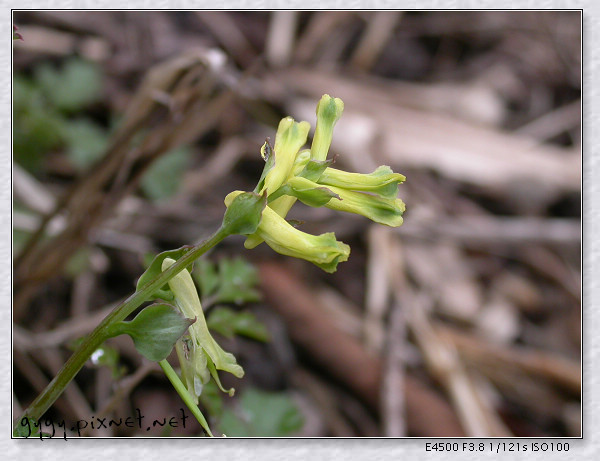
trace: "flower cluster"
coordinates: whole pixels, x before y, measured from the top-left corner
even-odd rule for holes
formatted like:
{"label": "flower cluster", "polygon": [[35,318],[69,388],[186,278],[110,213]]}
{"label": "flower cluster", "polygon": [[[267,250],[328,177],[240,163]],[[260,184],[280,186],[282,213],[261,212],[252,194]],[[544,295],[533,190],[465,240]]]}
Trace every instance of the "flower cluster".
{"label": "flower cluster", "polygon": [[[297,199],[313,208],[323,206],[336,210],[359,214],[379,223],[395,227],[402,225],[405,205],[397,196],[399,184],[405,180],[404,176],[394,172],[387,166],[381,166],[369,174],[350,173],[330,167],[332,161],[327,159],[335,124],[342,114],[344,106],[340,99],[324,95],[317,106],[317,123],[311,148],[301,150],[306,142],[310,126],[308,122],[297,122],[291,117],[282,118],[277,131],[274,148],[267,142],[261,147],[261,154],[266,163],[255,192],[268,194],[268,203],[263,212],[257,231],[246,238],[245,247],[251,249],[264,242],[279,253],[307,260],[328,272],[335,272],[338,263],[349,259],[350,246],[336,240],[334,233],[326,233],[317,236],[305,233],[293,227],[285,218]],[[242,191],[235,191],[226,196],[225,203],[228,207]]]}
{"label": "flower cluster", "polygon": [[[317,123],[311,149],[303,149],[310,127],[307,121],[297,122],[290,117],[281,119],[273,148],[267,140],[260,150],[266,165],[253,194],[235,190],[224,199],[230,213],[238,207],[248,213],[248,202],[237,200],[238,205],[231,206],[235,199],[242,194],[251,202],[262,196],[261,212],[250,210],[249,214],[261,219],[250,226],[253,233],[237,232],[248,236],[244,245],[251,249],[264,242],[279,253],[307,260],[328,272],[335,272],[338,263],[348,260],[350,247],[336,239],[334,233],[312,235],[298,230],[284,218],[297,200],[314,207],[324,206],[336,210],[359,214],[379,223],[394,227],[402,224],[405,205],[397,196],[399,184],[405,180],[403,175],[395,173],[387,166],[381,166],[369,174],[350,173],[331,167],[332,161],[327,159],[335,124],[343,112],[343,102],[324,94],[317,107]],[[184,269],[168,282],[178,308],[188,319],[197,319],[189,328],[188,333],[177,341],[176,349],[181,366],[183,380],[190,394],[197,400],[205,384],[213,377],[221,390],[233,394],[233,388],[227,391],[222,387],[217,370],[227,371],[240,379],[245,373],[232,354],[225,351],[218,345],[209,332],[197,292],[189,272]],[[167,256],[162,263],[162,271],[167,270],[175,261]],[[266,195],[268,204],[263,206]]]}

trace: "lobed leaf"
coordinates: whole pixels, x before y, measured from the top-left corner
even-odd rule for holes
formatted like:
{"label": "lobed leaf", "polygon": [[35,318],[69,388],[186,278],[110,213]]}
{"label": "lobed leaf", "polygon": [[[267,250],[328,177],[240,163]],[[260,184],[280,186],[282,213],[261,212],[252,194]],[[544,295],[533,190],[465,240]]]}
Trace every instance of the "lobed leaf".
{"label": "lobed leaf", "polygon": [[123,321],[110,325],[108,332],[109,337],[125,334],[129,335],[132,339],[138,352],[149,360],[158,362],[168,357],[176,342],[196,319],[188,319],[184,317],[174,308],[167,304],[154,304],[144,308],[132,321]]}
{"label": "lobed leaf", "polygon": [[216,331],[226,337],[230,338],[237,334],[251,338],[260,341],[264,342],[268,341],[270,337],[267,329],[265,325],[257,319],[255,315],[247,311],[241,312],[237,312],[226,307],[221,306],[214,309],[208,317],[207,322],[209,329]]}

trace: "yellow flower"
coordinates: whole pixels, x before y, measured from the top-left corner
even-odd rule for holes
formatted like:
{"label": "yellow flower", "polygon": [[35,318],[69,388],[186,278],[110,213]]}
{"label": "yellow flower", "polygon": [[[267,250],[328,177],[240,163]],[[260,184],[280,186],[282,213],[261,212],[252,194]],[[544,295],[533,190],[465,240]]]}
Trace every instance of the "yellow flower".
{"label": "yellow flower", "polygon": [[274,165],[268,172],[265,178],[263,187],[257,193],[261,193],[266,189],[269,194],[275,192],[285,181],[290,176],[298,151],[306,142],[310,126],[308,122],[295,122],[292,117],[287,117],[281,120],[277,131],[273,155],[274,155]]}
{"label": "yellow flower", "polygon": [[[299,150],[306,142],[310,125],[307,121],[296,122],[290,117],[286,117],[280,121],[276,135],[275,145],[272,152],[267,155],[265,151],[268,146],[268,142],[264,144],[261,150],[261,154],[266,162],[268,170],[264,178],[259,181],[259,187],[255,192],[262,193],[265,189],[269,195],[274,192],[293,174],[296,158]],[[284,218],[289,210],[293,205],[296,199],[286,196],[274,201],[269,205]],[[246,248],[252,249],[264,241],[255,233],[247,237],[245,244]],[[269,154],[275,158],[267,158]]]}
{"label": "yellow flower", "polygon": [[[348,212],[364,216],[375,222],[393,227],[399,227],[403,221],[402,216],[405,210],[405,204],[393,194],[388,198],[380,195],[336,187],[329,185],[325,186],[302,177],[294,177],[288,181],[286,192],[293,195],[307,205],[316,207],[322,206],[339,211]],[[384,189],[393,186],[398,187],[397,183],[384,184],[383,182],[378,186],[372,182],[363,187],[375,190],[379,188]]]}
{"label": "yellow flower", "polygon": [[[198,294],[190,274],[187,270],[182,270],[168,282],[170,288],[174,295],[175,301],[177,306],[185,317],[197,320],[189,327],[188,334],[176,343],[176,349],[181,364],[183,380],[191,395],[197,400],[201,393],[203,385],[207,383],[212,375],[221,390],[233,395],[234,389],[225,390],[220,381],[217,370],[226,371],[239,378],[243,377],[244,371],[241,366],[237,364],[235,357],[222,349],[209,332]],[[175,260],[166,257],[162,264],[162,272],[174,264]]]}
{"label": "yellow flower", "polygon": [[[310,261],[327,272],[335,272],[338,263],[348,260],[350,252],[350,247],[342,242],[337,241],[333,233],[327,233],[315,236],[296,229],[277,213],[268,206],[263,210],[261,220],[257,230],[256,235],[266,242],[270,247],[278,253]],[[234,191],[225,198],[225,203],[227,207],[241,191]]]}
{"label": "yellow flower", "polygon": [[390,199],[368,194],[361,192],[351,191],[331,186],[327,187],[340,198],[332,197],[325,206],[331,209],[348,212],[364,216],[375,222],[393,227],[399,227],[403,222],[403,214],[405,210],[405,205],[400,198]]}
{"label": "yellow flower", "polygon": [[[268,200],[256,232],[248,236],[244,244],[250,250],[264,241],[277,252],[310,261],[329,272],[335,271],[338,263],[347,260],[350,252],[349,247],[335,239],[333,232],[316,236],[304,233],[291,226],[285,219],[287,214],[297,199],[310,206],[316,207],[325,206],[331,209],[359,214],[379,223],[395,227],[403,224],[404,202],[397,197],[399,184],[405,181],[405,176],[394,172],[387,166],[381,166],[369,174],[350,173],[330,167],[331,162],[327,158],[332,139],[334,126],[343,113],[344,105],[341,100],[324,94],[317,106],[317,125],[310,150],[300,150],[305,142],[309,128],[307,122],[296,123],[290,116],[281,120],[277,132],[275,146],[272,150],[267,141],[260,150],[266,164],[255,191],[259,193],[267,192]],[[228,195],[225,201],[227,207],[242,191],[236,191]]]}

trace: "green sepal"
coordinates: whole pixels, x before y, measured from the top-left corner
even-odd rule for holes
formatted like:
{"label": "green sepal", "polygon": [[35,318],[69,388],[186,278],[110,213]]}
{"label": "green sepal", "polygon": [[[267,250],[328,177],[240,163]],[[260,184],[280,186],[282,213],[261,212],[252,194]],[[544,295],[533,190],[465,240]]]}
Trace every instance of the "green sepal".
{"label": "green sepal", "polygon": [[154,304],[144,308],[132,321],[121,321],[109,326],[107,332],[108,338],[124,334],[130,335],[138,352],[149,360],[158,362],[168,357],[176,342],[196,319],[188,319],[182,316],[178,311],[168,304]]}
{"label": "green sepal", "polygon": [[298,199],[305,204],[312,207],[320,207],[328,203],[334,197],[338,198],[340,197],[329,189],[302,177],[293,177],[288,180],[287,184],[281,187],[273,196],[276,198],[283,195],[292,196]]}
{"label": "green sepal", "polygon": [[[178,249],[166,251],[158,254],[152,261],[147,269],[140,277],[137,282],[136,291],[143,290],[144,286],[151,282],[162,273],[162,264],[165,258],[177,260],[193,249],[193,246],[185,246]],[[162,299],[168,301],[175,299],[167,283],[164,286],[154,292],[149,299]],[[191,272],[192,270],[192,265],[186,269]]]}
{"label": "green sepal", "polygon": [[302,177],[314,182],[317,182],[326,169],[334,162],[330,158],[329,160],[321,161],[309,160],[302,171],[296,176]]}
{"label": "green sepal", "polygon": [[261,220],[262,213],[267,203],[267,196],[266,192],[261,195],[253,192],[246,192],[234,191],[225,198],[225,202],[227,207],[223,220],[222,229],[230,235],[237,234],[246,235],[253,234],[257,229]]}

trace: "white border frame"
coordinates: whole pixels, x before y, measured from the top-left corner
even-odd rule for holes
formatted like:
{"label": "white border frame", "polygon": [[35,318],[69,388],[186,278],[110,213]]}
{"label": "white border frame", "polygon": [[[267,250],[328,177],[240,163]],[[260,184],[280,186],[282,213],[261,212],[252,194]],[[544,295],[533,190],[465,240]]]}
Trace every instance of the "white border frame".
{"label": "white border frame", "polygon": [[[600,72],[600,57],[597,37],[600,24],[600,7],[592,1],[470,1],[398,1],[372,0],[347,2],[326,0],[246,1],[223,0],[219,2],[174,0],[156,2],[129,0],[126,4],[112,0],[31,1],[2,2],[2,28],[6,33],[0,59],[4,69],[11,67],[12,36],[12,9],[279,9],[466,9],[488,7],[492,9],[583,9],[583,151],[582,217],[583,235],[583,290],[582,323],[586,325],[582,336],[584,401],[583,410],[583,439],[544,439],[539,441],[569,442],[570,452],[523,452],[518,458],[533,460],[570,459],[592,459],[593,453],[600,453],[600,443],[593,433],[599,433],[600,406],[597,401],[599,382],[593,362],[597,361],[600,353],[599,316],[593,309],[600,287],[600,281],[593,268],[599,263],[600,245],[591,236],[600,235],[600,214],[594,204],[594,198],[598,199],[598,182],[594,181],[600,160],[594,148],[598,137],[591,128],[592,124],[600,122],[598,94],[592,88],[593,77]],[[480,459],[490,452],[426,452],[426,442],[436,441],[479,442],[472,439],[247,439],[91,439],[19,440],[11,439],[11,362],[4,360],[0,382],[2,415],[8,415],[0,421],[1,445],[9,459],[56,458],[96,460],[115,459],[142,459],[146,461],[180,458],[201,458],[253,461],[324,459],[330,460],[363,459],[367,460],[392,459]],[[3,109],[0,113],[0,141],[3,148],[0,152],[0,255],[3,261],[10,261],[12,228],[11,203],[11,73],[0,75],[0,99]],[[0,269],[0,294],[2,302],[0,313],[0,350],[5,358],[11,356],[11,265],[3,264]],[[528,445],[535,440],[519,439],[485,439],[484,443],[515,442]],[[516,453],[500,452],[495,457],[514,459]]]}

